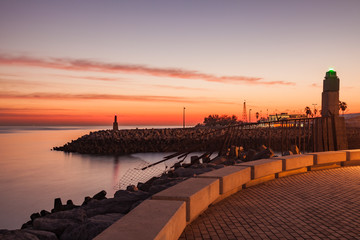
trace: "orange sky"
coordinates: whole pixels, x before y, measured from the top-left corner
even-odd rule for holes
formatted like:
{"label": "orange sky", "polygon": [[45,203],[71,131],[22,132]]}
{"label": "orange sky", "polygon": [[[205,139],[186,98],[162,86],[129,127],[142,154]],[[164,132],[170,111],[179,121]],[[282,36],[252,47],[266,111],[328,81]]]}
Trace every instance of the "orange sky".
{"label": "orange sky", "polygon": [[270,114],[285,112],[292,113],[303,113],[306,106],[321,108],[322,83],[326,71],[333,66],[340,79],[340,99],[348,104],[347,114],[360,112],[360,83],[358,76],[360,50],[358,43],[360,32],[355,23],[360,22],[359,1],[342,2],[333,0],[305,1],[298,2],[266,1],[232,2],[224,5],[221,1],[177,2],[162,1],[156,7],[147,1],[103,4],[92,2],[85,8],[79,3],[68,1],[46,3],[36,1],[31,4],[26,1],[0,1],[0,109],[0,125],[111,125],[116,113],[120,125],[161,125],[182,126],[183,107],[186,107],[186,125],[191,126],[203,121],[209,114],[234,114],[242,119],[243,101],[247,101],[247,114],[251,111],[253,121],[257,112],[264,117]]}

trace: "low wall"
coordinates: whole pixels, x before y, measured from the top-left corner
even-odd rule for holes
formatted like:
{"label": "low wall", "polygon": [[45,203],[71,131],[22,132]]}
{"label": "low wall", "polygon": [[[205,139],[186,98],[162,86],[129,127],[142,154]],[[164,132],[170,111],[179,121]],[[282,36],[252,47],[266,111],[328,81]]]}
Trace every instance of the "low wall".
{"label": "low wall", "polygon": [[187,224],[191,222],[195,219],[211,205],[240,190],[257,184],[277,178],[314,170],[337,167],[356,165],[360,165],[360,149],[355,150],[348,150],[324,152],[320,152],[298,155],[293,155],[253,161],[226,167],[191,178],[172,187],[153,195],[151,200],[146,200],[128,214],[116,222],[95,238],[96,240],[115,239],[178,239],[184,230]]}

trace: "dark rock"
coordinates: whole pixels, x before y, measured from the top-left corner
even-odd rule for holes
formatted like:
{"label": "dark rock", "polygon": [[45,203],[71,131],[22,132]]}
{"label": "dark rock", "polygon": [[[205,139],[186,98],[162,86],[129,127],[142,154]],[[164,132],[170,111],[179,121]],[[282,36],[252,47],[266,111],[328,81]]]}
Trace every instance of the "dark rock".
{"label": "dark rock", "polygon": [[41,210],[40,214],[42,217],[47,215],[51,214],[51,213],[45,210]]}
{"label": "dark rock", "polygon": [[87,218],[86,211],[82,208],[78,208],[67,211],[62,211],[54,213],[44,217],[42,218],[59,219],[70,219],[79,222],[83,222]]}
{"label": "dark rock", "polygon": [[33,221],[31,220],[25,223],[21,226],[21,229],[25,229],[30,228],[33,226]]}
{"label": "dark rock", "polygon": [[211,163],[215,164],[219,165],[217,164],[222,164],[228,159],[222,156],[218,156],[214,158],[211,162]]}
{"label": "dark rock", "polygon": [[97,215],[111,213],[120,213],[125,214],[130,211],[131,207],[135,202],[145,200],[152,195],[146,192],[140,190],[135,192],[131,192],[123,190],[119,190],[114,194],[114,198],[107,199],[99,201],[100,200],[93,200],[83,207],[86,211],[87,216],[90,217]]}
{"label": "dark rock", "polygon": [[179,177],[193,177],[195,176],[195,172],[194,169],[190,168],[185,168],[181,167],[177,169],[174,172],[175,175]]}
{"label": "dark rock", "polygon": [[38,218],[34,220],[33,225],[34,229],[36,230],[40,230],[49,231],[54,233],[58,236],[60,236],[67,227],[80,223],[79,222],[72,219],[56,219],[45,217],[41,217],[43,218]]}
{"label": "dark rock", "polygon": [[138,189],[139,189],[143,191],[148,192],[150,187],[151,187],[152,182],[156,180],[157,179],[159,178],[157,177],[152,177],[152,178],[147,181],[148,182],[142,183],[138,183],[138,187],[137,185]]}
{"label": "dark rock", "polygon": [[139,191],[139,189],[143,191],[145,190],[142,190],[144,186],[144,183],[140,182],[138,182],[137,187]]}
{"label": "dark rock", "polygon": [[165,184],[163,185],[155,185],[150,187],[149,191],[151,194],[155,194],[159,192],[168,188],[169,187]]}
{"label": "dark rock", "polygon": [[181,168],[181,163],[178,162],[174,164],[173,167],[175,169],[179,168],[180,166]]}
{"label": "dark rock", "polygon": [[256,155],[256,151],[252,149],[249,149],[246,153],[246,155],[244,161],[250,161],[254,160],[254,156]]}
{"label": "dark rock", "polygon": [[195,164],[190,167],[190,168],[197,169],[206,168],[207,166],[207,164],[203,164],[199,163],[197,164]]}
{"label": "dark rock", "polygon": [[[183,181],[188,178],[186,177],[178,177],[174,178],[170,178],[162,179],[155,180],[149,190],[150,194],[154,194],[160,191],[177,184],[178,183]],[[201,173],[207,170],[205,169],[192,169],[191,171],[195,173],[197,172]]]}
{"label": "dark rock", "polygon": [[263,159],[267,159],[272,157],[274,156],[274,152],[269,148],[266,149],[258,153],[254,156],[253,160]]}
{"label": "dark rock", "polygon": [[167,172],[167,176],[170,178],[175,178],[176,176],[174,174],[174,170],[170,170]]}
{"label": "dark rock", "polygon": [[199,164],[200,162],[200,160],[198,156],[191,156],[191,165],[195,164]]}
{"label": "dark rock", "polygon": [[151,186],[150,190],[149,188],[149,193],[152,194],[154,194],[166,189],[173,186],[182,181],[184,181],[180,178],[174,181],[172,181],[162,185],[155,185]]}
{"label": "dark rock", "polygon": [[130,211],[132,204],[136,201],[125,201],[120,198],[112,198],[108,199],[105,199],[100,201],[98,200],[94,200],[90,202],[85,206],[83,207],[86,212],[86,216],[91,217],[98,215],[102,215],[110,213],[119,213],[126,214]]}
{"label": "dark rock", "polygon": [[93,199],[100,200],[106,199],[106,194],[107,194],[105,190],[103,190],[93,196]]}
{"label": "dark rock", "polygon": [[91,197],[87,196],[84,198],[84,203],[83,201],[82,206],[87,205],[87,203],[91,201],[93,199]]}
{"label": "dark rock", "polygon": [[156,179],[152,184],[152,186],[157,185],[167,184],[168,183],[175,180],[175,178],[167,178],[163,179],[159,178],[160,179]]}
{"label": "dark rock", "polygon": [[67,210],[71,210],[75,208],[80,207],[75,205],[74,205],[72,201],[73,200],[68,200],[66,204],[66,205],[63,206],[63,211]]}
{"label": "dark rock", "polygon": [[61,211],[62,211],[63,207],[62,203],[61,198],[58,198],[54,199],[54,212]]}
{"label": "dark rock", "polygon": [[148,192],[145,192],[140,190],[136,192],[131,192],[123,190],[119,190],[114,194],[114,198],[118,199],[121,201],[132,201],[134,202],[140,200],[144,200],[151,196]]}
{"label": "dark rock", "polygon": [[135,185],[131,185],[127,186],[127,189],[126,190],[131,192],[135,192],[139,190],[138,189]]}
{"label": "dark rock", "polygon": [[95,238],[95,237],[107,228],[116,221],[120,219],[123,215],[124,214],[114,213],[110,213],[112,214],[100,215],[89,218],[85,223],[73,225],[67,228],[61,236],[60,239],[63,240],[74,240],[72,239],[81,240],[86,240]]}
{"label": "dark rock", "polygon": [[26,232],[22,230],[0,230],[0,239],[3,240],[39,240],[39,238],[32,234]]}
{"label": "dark rock", "polygon": [[53,233],[51,232],[38,230],[26,229],[27,230],[23,230],[23,231],[31,234],[36,236],[39,240],[58,240],[57,236]]}
{"label": "dark rock", "polygon": [[211,161],[209,156],[205,156],[202,158],[202,162],[205,163],[209,163]]}
{"label": "dark rock", "polygon": [[31,214],[30,218],[32,221],[36,219],[37,218],[41,217],[40,213],[35,213]]}

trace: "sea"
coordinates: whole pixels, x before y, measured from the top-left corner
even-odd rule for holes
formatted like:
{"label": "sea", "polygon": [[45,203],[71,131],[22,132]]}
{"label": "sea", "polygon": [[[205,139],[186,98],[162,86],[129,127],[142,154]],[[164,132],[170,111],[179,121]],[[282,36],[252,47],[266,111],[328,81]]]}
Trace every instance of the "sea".
{"label": "sea", "polygon": [[[81,127],[57,126],[53,127],[23,126],[0,126],[0,229],[20,229],[22,224],[30,220],[30,214],[44,210],[50,211],[53,207],[55,198],[61,198],[64,205],[70,198],[76,205],[81,205],[85,196],[92,196],[102,190],[107,191],[107,197],[112,197],[117,190],[122,189],[131,184],[136,185],[139,181],[144,182],[154,176],[159,175],[174,164],[177,159],[173,159],[144,170],[140,169],[150,164],[161,160],[170,153],[142,153],[120,156],[103,156],[61,152],[51,150],[55,146],[61,146],[66,143],[92,131],[111,129],[109,126]],[[172,126],[145,126],[137,128],[167,128]],[[135,126],[127,126],[126,129],[136,128]]]}

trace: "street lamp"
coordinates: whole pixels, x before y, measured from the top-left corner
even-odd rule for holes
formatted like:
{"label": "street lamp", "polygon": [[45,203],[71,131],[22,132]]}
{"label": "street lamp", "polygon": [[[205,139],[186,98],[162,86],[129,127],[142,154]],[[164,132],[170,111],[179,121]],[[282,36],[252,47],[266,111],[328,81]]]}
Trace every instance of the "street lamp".
{"label": "street lamp", "polygon": [[251,123],[251,110],[253,109],[249,109],[249,123]]}
{"label": "street lamp", "polygon": [[185,109],[187,108],[183,107],[183,128],[185,128]]}

